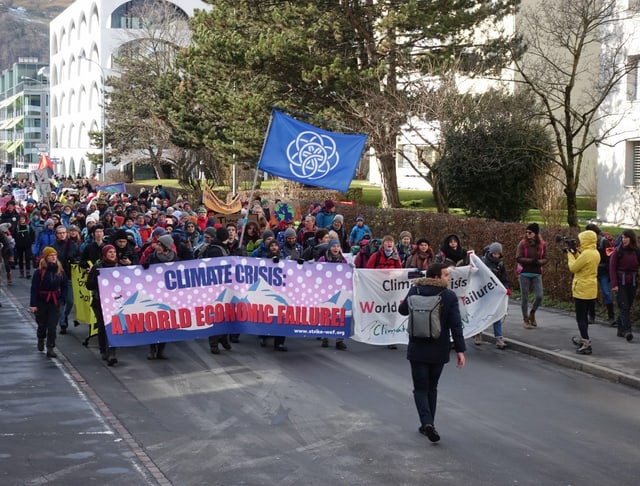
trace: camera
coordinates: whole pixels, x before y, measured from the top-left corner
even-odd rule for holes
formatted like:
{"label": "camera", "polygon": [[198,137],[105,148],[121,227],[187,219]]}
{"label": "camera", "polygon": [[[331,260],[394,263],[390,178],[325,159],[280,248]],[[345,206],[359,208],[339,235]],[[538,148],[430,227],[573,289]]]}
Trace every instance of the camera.
{"label": "camera", "polygon": [[578,242],[576,239],[567,237],[560,235],[555,235],[555,242],[564,244],[563,250],[566,254],[568,252],[575,253],[577,252]]}

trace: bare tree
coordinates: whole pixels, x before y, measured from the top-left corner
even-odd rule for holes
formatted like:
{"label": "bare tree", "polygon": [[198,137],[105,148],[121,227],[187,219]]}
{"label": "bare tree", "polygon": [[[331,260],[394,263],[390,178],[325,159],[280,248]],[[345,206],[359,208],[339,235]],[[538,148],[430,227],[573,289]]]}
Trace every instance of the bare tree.
{"label": "bare tree", "polygon": [[[520,79],[540,100],[542,107],[541,116],[545,119],[553,137],[555,154],[548,154],[561,169],[561,181],[567,200],[567,222],[572,227],[578,227],[577,204],[577,193],[586,152],[602,141],[615,126],[606,104],[607,97],[627,74],[630,69],[624,58],[625,39],[620,34],[615,16],[616,0],[540,0],[524,8],[517,23],[523,36],[526,52],[522,58],[514,57],[514,63]],[[597,131],[606,117],[608,122],[606,130]]]}

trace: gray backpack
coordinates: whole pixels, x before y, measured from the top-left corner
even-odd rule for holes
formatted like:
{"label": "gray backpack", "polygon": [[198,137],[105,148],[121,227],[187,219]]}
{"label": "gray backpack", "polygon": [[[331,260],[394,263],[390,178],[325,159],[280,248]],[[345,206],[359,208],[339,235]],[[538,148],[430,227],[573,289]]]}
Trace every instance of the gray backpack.
{"label": "gray backpack", "polygon": [[441,334],[441,321],[440,323],[442,299],[441,295],[444,290],[438,294],[429,296],[417,294],[412,295],[408,297],[409,318],[408,321],[408,333],[410,338],[434,340],[438,339]]}

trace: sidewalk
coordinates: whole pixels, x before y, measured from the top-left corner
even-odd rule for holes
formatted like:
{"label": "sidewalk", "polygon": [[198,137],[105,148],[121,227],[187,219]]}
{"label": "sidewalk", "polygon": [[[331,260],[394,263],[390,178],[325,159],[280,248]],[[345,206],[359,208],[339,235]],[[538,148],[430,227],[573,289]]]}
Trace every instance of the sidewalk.
{"label": "sidewalk", "polygon": [[[589,326],[589,333],[592,343],[593,355],[580,355],[575,352],[575,347],[571,341],[572,336],[579,336],[575,314],[548,308],[539,308],[536,313],[537,329],[524,329],[521,310],[519,301],[510,301],[509,313],[503,326],[503,333],[508,346],[507,350],[522,352],[566,367],[582,371],[598,377],[640,389],[640,330],[634,334],[634,340],[630,342],[616,336],[616,328],[610,327],[607,322],[596,319],[596,323]],[[483,332],[483,341],[494,342],[492,326]],[[468,340],[468,346],[473,346],[473,340]]]}

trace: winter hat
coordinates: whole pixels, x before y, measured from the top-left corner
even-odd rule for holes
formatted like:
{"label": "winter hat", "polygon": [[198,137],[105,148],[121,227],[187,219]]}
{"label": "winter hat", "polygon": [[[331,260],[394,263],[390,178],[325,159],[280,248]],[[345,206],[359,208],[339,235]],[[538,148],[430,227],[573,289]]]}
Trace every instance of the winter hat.
{"label": "winter hat", "polygon": [[287,228],[284,233],[285,240],[286,239],[290,237],[295,237],[297,236],[295,230],[292,228]]}
{"label": "winter hat", "polygon": [[344,220],[344,219],[343,215],[339,214],[336,214],[334,218],[334,222],[335,221],[343,222]]}
{"label": "winter hat", "polygon": [[335,207],[335,203],[332,200],[328,199],[326,200],[325,201],[325,208],[328,210],[330,210],[334,208]]}
{"label": "winter hat", "polygon": [[229,233],[226,227],[221,227],[216,230],[216,237],[218,241],[223,242],[224,242],[229,239]]}
{"label": "winter hat", "polygon": [[102,259],[104,260],[106,257],[107,252],[110,250],[116,250],[115,246],[109,244],[103,246],[101,251]]}
{"label": "winter hat", "polygon": [[416,242],[417,247],[418,246],[422,243],[427,243],[425,244],[430,245],[430,243],[428,239],[424,237],[420,237]]}
{"label": "winter hat", "polygon": [[357,216],[356,221],[364,221],[364,217],[362,215],[358,215],[360,216]]}
{"label": "winter hat", "polygon": [[334,239],[329,242],[329,246],[328,247],[330,248],[335,245],[341,246],[339,240]]}
{"label": "winter hat", "polygon": [[174,242],[173,238],[168,234],[164,234],[158,238],[158,243],[159,243],[164,247],[167,249],[172,249],[172,246]]}
{"label": "winter hat", "polygon": [[497,253],[502,254],[502,245],[498,242],[494,242],[490,244],[488,248],[488,252],[491,254],[493,253]]}
{"label": "winter hat", "polygon": [[152,231],[151,236],[156,238],[159,239],[159,238],[167,233],[165,229],[161,227],[157,227]]}
{"label": "winter hat", "polygon": [[122,239],[127,239],[127,232],[124,230],[117,230],[113,235],[111,240],[115,242],[116,241]]}
{"label": "winter hat", "polygon": [[537,235],[540,231],[539,226],[537,223],[531,223],[531,224],[527,226],[526,230],[529,231],[531,231]]}
{"label": "winter hat", "polygon": [[408,231],[402,231],[399,235],[399,240],[401,240],[405,237],[413,238],[410,232]]}
{"label": "winter hat", "polygon": [[265,230],[262,235],[262,240],[264,241],[269,238],[273,238],[274,237],[274,233],[270,230]]}
{"label": "winter hat", "polygon": [[43,251],[43,256],[45,259],[49,256],[53,254],[56,254],[57,256],[57,251],[53,248],[49,246],[47,247],[45,247]]}
{"label": "winter hat", "polygon": [[44,224],[45,228],[50,225],[54,225],[56,223],[53,221],[54,220],[50,218],[46,220]]}
{"label": "winter hat", "polygon": [[217,233],[215,228],[213,227],[207,227],[204,232],[204,234],[209,236],[213,238],[215,238],[217,237]]}
{"label": "winter hat", "polygon": [[73,224],[68,227],[68,231],[78,231],[79,233],[80,229],[79,226]]}

